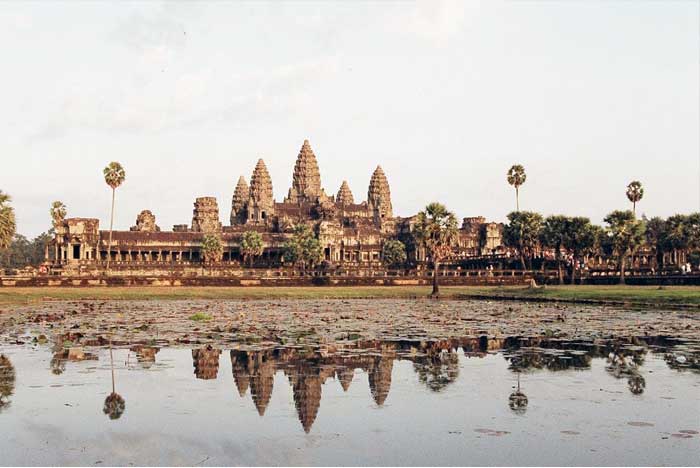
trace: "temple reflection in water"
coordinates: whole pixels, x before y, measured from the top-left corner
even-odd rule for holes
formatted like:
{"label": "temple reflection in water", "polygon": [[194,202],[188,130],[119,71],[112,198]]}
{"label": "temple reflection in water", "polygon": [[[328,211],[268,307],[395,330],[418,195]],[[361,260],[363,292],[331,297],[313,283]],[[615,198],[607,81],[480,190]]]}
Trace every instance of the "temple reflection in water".
{"label": "temple reflection in water", "polygon": [[[700,372],[700,343],[664,337],[634,337],[591,340],[570,340],[547,337],[516,337],[492,338],[470,337],[429,341],[409,340],[385,341],[346,341],[317,345],[281,345],[272,343],[236,344],[236,348],[229,351],[233,381],[240,399],[250,397],[259,415],[264,416],[270,402],[277,373],[282,372],[289,382],[297,415],[305,432],[310,431],[319,414],[323,387],[329,379],[337,380],[344,392],[348,391],[358,370],[366,375],[368,386],[368,398],[381,408],[390,398],[394,361],[409,361],[418,382],[432,392],[442,392],[460,378],[459,352],[469,359],[496,353],[505,359],[513,376],[512,388],[504,389],[504,402],[515,414],[524,415],[529,402],[539,397],[528,392],[526,375],[536,372],[585,371],[590,369],[593,359],[604,360],[605,373],[614,379],[626,379],[629,392],[633,395],[644,394],[647,384],[642,368],[648,353],[660,354],[669,368],[680,371]],[[56,340],[50,365],[51,373],[61,375],[66,368],[66,364],[98,359],[97,347],[105,346],[100,339],[88,339],[77,334],[69,334]],[[222,349],[206,345],[191,350],[193,373],[196,379],[211,380],[219,378]],[[160,347],[142,344],[129,344],[126,364],[133,369],[147,370],[156,365]],[[10,405],[15,385],[15,369],[7,356],[1,355],[0,360],[0,412]],[[117,418],[123,411],[123,403],[111,405],[108,414]]]}
{"label": "temple reflection in water", "polygon": [[[614,378],[627,378],[630,393],[638,395],[644,392],[646,382],[640,371],[647,351],[666,353],[664,358],[671,368],[700,370],[699,350],[695,346],[683,352],[683,345],[679,346],[681,358],[667,351],[678,344],[661,338],[636,338],[594,341],[573,341],[548,338],[528,338],[514,337],[504,338],[469,337],[428,342],[422,341],[361,341],[343,345],[330,345],[325,348],[282,347],[235,349],[230,351],[231,369],[238,396],[245,398],[248,392],[259,415],[264,415],[270,401],[277,372],[283,372],[289,381],[297,414],[305,432],[309,432],[319,412],[323,386],[329,378],[337,380],[345,392],[349,389],[358,369],[367,375],[370,396],[377,405],[381,406],[386,402],[390,392],[394,360],[411,362],[419,382],[434,392],[441,392],[458,379],[460,371],[458,352],[462,351],[467,358],[478,358],[499,350],[509,364],[509,368],[518,378],[518,389],[509,395],[508,404],[514,412],[523,415],[528,399],[520,385],[520,375],[542,370],[557,371],[590,369],[593,358],[605,359],[607,373]],[[200,379],[216,378],[221,350],[206,347],[192,351],[195,374]]]}

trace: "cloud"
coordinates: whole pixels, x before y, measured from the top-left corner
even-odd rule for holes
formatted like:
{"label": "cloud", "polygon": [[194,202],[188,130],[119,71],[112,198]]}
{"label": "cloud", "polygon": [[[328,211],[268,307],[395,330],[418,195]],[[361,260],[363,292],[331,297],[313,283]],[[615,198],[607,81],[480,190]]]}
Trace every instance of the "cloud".
{"label": "cloud", "polygon": [[172,76],[168,74],[145,81],[140,80],[136,71],[132,80],[127,80],[117,90],[106,87],[90,90],[81,89],[70,92],[61,103],[49,112],[49,118],[35,131],[27,137],[27,142],[34,143],[61,138],[76,129],[88,129],[107,132],[148,133],[205,124],[211,122],[239,124],[249,123],[265,117],[272,120],[290,115],[299,104],[309,98],[307,91],[320,82],[329,79],[340,70],[339,58],[335,57],[322,57],[316,59],[239,73],[220,74],[211,68],[199,69]]}
{"label": "cloud", "polygon": [[417,1],[412,8],[399,15],[393,23],[393,28],[399,32],[411,34],[434,43],[440,44],[445,42],[465,28],[466,21],[474,17],[483,4],[478,0],[435,0],[433,1]]}

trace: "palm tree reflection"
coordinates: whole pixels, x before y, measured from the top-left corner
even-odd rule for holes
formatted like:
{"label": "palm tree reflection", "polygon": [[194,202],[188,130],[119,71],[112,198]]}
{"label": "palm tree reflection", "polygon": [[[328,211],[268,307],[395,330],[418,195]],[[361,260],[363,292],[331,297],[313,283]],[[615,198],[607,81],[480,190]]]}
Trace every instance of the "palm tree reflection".
{"label": "palm tree reflection", "polygon": [[112,342],[110,336],[109,348],[111,373],[112,389],[111,394],[106,397],[103,408],[104,414],[108,415],[110,419],[115,420],[121,417],[125,410],[125,399],[115,392],[115,379],[113,357]]}
{"label": "palm tree reflection", "polygon": [[415,360],[413,364],[414,370],[417,374],[420,382],[426,385],[431,391],[438,392],[444,390],[447,386],[456,381],[459,375],[459,359],[457,353],[449,351],[441,351]]}
{"label": "palm tree reflection", "polygon": [[528,403],[528,399],[524,392],[523,393],[520,387],[520,373],[521,372],[517,371],[517,387],[516,391],[510,394],[509,399],[509,408],[517,414],[524,414],[526,411]]}
{"label": "palm tree reflection", "polygon": [[16,377],[15,370],[9,359],[4,355],[0,355],[0,412],[10,405],[9,397],[14,393],[15,381]]}

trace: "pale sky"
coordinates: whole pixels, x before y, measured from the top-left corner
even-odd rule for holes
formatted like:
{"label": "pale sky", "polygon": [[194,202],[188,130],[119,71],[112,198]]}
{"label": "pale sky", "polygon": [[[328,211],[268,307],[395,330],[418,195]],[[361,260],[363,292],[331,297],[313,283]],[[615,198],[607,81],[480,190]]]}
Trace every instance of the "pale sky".
{"label": "pale sky", "polygon": [[129,229],[141,209],[153,210],[162,229],[190,222],[195,196],[217,196],[221,220],[227,226],[232,193],[239,175],[249,178],[258,157],[264,158],[272,177],[275,197],[280,202],[290,186],[294,161],[305,137],[318,157],[323,186],[330,195],[336,193],[343,179],[347,179],[357,201],[365,200],[371,172],[380,163],[389,178],[395,215],[410,216],[433,200],[443,202],[460,217],[481,215],[499,222],[516,207],[514,193],[504,176],[513,163],[524,164],[529,178],[521,190],[521,209],[588,216],[598,224],[609,210],[630,208],[625,195],[626,183],[639,178],[647,191],[637,211],[655,217],[700,210],[699,62],[700,8],[698,1],[486,1],[482,2],[223,2],[199,3],[119,2],[7,2],[0,4],[0,127],[0,189],[13,195],[19,232],[32,237],[50,226],[48,210],[52,200],[63,200],[70,216],[100,218],[102,229],[108,229],[110,194],[100,171],[112,159],[124,164],[128,180],[118,189],[115,228]]}

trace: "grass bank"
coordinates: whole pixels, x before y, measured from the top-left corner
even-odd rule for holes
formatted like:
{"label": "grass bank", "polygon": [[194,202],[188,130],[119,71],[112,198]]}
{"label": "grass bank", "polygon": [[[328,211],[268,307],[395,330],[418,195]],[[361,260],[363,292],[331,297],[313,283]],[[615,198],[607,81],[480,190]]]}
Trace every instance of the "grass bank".
{"label": "grass bank", "polygon": [[[14,304],[33,303],[48,300],[167,300],[190,299],[331,299],[376,298],[426,298],[431,287],[380,287],[290,287],[284,288],[240,287],[154,287],[97,287],[75,288],[48,287],[26,288],[0,288],[0,304]],[[502,287],[478,287],[461,286],[440,288],[444,299],[488,299],[581,302],[638,305],[668,305],[700,308],[700,286],[672,286],[661,288],[657,286],[551,286],[535,289],[520,286]]]}

